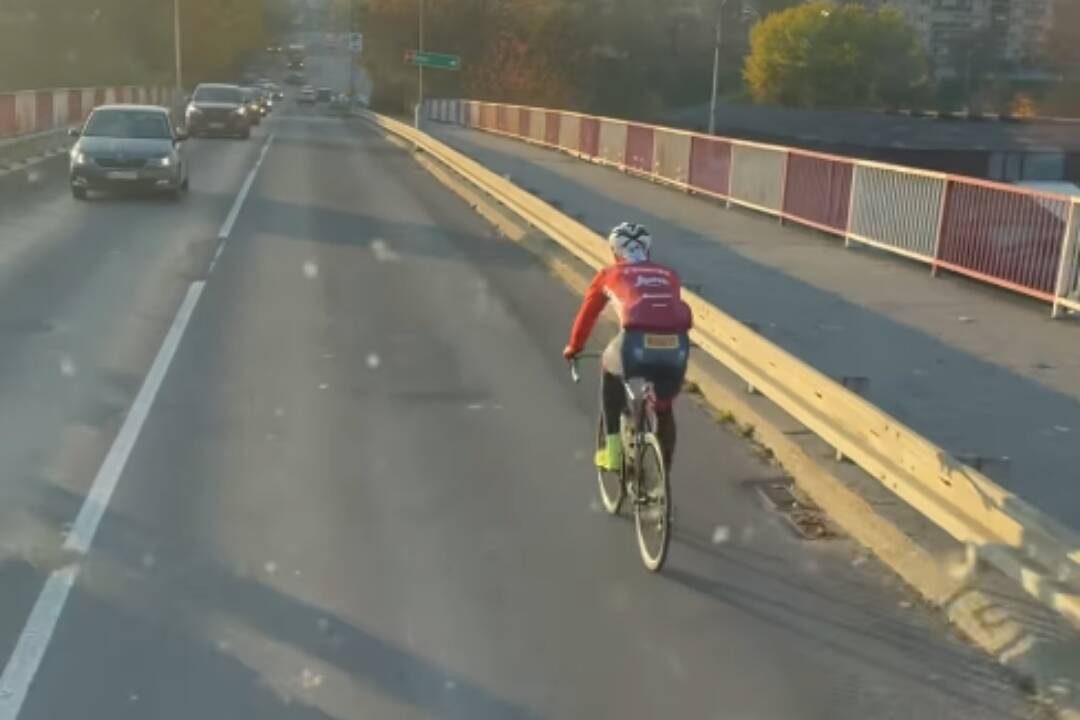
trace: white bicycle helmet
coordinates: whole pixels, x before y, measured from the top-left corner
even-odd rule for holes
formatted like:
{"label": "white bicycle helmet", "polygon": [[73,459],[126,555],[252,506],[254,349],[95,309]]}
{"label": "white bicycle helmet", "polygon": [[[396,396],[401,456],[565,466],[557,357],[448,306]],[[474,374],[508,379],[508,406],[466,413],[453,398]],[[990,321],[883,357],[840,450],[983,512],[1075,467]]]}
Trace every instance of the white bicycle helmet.
{"label": "white bicycle helmet", "polygon": [[652,239],[647,229],[642,225],[635,223],[623,222],[611,230],[607,240],[613,252],[618,258],[630,263],[643,262],[649,258]]}

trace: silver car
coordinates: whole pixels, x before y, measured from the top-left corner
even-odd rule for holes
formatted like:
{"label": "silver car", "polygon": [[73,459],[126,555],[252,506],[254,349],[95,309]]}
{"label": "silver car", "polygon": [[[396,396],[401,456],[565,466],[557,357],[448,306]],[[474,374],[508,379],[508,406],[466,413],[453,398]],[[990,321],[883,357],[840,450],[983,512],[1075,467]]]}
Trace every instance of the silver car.
{"label": "silver car", "polygon": [[69,131],[78,139],[70,151],[69,179],[72,194],[77,199],[85,199],[89,190],[148,189],[164,192],[176,197],[188,188],[189,181],[187,157],[185,146],[186,134],[174,127],[168,111],[162,107],[135,105],[108,105],[95,108],[81,129]]}

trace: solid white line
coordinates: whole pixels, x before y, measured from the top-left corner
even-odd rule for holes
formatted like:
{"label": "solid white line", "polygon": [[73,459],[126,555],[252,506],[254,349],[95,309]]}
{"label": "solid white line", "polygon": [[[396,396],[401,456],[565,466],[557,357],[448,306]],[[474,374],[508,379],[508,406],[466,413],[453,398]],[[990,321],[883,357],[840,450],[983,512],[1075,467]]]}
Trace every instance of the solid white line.
{"label": "solid white line", "polygon": [[245,202],[250,189],[274,139],[273,132],[263,145],[256,163],[249,172],[218,234],[219,240],[226,240],[230,235],[234,225]]}
{"label": "solid white line", "polygon": [[[87,553],[158,392],[161,386],[205,285],[201,280],[191,285],[120,430],[108,452],[63,546],[63,550],[83,555]],[[16,720],[48,646],[78,572],[78,565],[71,565],[51,573],[36,602],[0,679],[0,720]]]}
{"label": "solid white line", "polygon": [[199,281],[191,284],[170,328],[121,428],[93,482],[90,490],[63,546],[65,550],[85,554],[88,550],[120,477],[174,356],[191,316],[205,286],[205,282]]}
{"label": "solid white line", "polygon": [[0,720],[16,720],[51,639],[64,605],[78,573],[78,567],[73,565],[51,572],[29,617],[13,654],[0,678]]}
{"label": "solid white line", "polygon": [[[204,280],[191,284],[133,403],[97,474],[63,545],[65,551],[85,555],[88,551],[162,384],[205,286]],[[0,676],[0,720],[16,720],[43,659],[79,571],[79,566],[73,564],[51,573],[36,601],[12,654]],[[273,139],[272,133],[262,148],[259,158],[246,179],[218,238],[222,240],[214,259],[215,263],[236,220]]]}

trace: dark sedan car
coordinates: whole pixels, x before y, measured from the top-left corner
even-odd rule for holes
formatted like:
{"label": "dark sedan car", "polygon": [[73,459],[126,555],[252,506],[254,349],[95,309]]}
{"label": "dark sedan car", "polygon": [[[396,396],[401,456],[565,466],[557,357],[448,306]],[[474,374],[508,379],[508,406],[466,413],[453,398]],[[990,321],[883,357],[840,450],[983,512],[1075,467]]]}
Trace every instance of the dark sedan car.
{"label": "dark sedan car", "polygon": [[188,188],[188,166],[184,143],[186,135],[174,128],[167,109],[153,106],[131,105],[107,105],[94,109],[81,130],[72,130],[70,135],[79,138],[70,151],[69,180],[72,194],[77,199],[85,199],[89,190],[143,188],[164,191],[176,196]]}
{"label": "dark sedan car", "polygon": [[216,135],[249,138],[252,121],[251,115],[243,89],[235,85],[215,84],[204,84],[197,87],[188,105],[185,116],[189,133],[194,136]]}

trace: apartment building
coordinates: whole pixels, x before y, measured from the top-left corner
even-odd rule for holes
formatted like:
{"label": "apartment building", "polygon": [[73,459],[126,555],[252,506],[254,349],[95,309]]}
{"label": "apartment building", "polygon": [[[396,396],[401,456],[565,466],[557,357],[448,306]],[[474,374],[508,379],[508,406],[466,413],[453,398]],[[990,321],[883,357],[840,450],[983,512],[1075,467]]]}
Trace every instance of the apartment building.
{"label": "apartment building", "polygon": [[1041,40],[1051,22],[1051,0],[886,0],[887,4],[894,6],[905,15],[923,42],[931,59],[940,72],[946,74],[963,64],[963,59],[956,56],[966,46],[978,45],[980,50],[988,50],[994,60],[1010,68],[1030,67],[1037,64]]}

